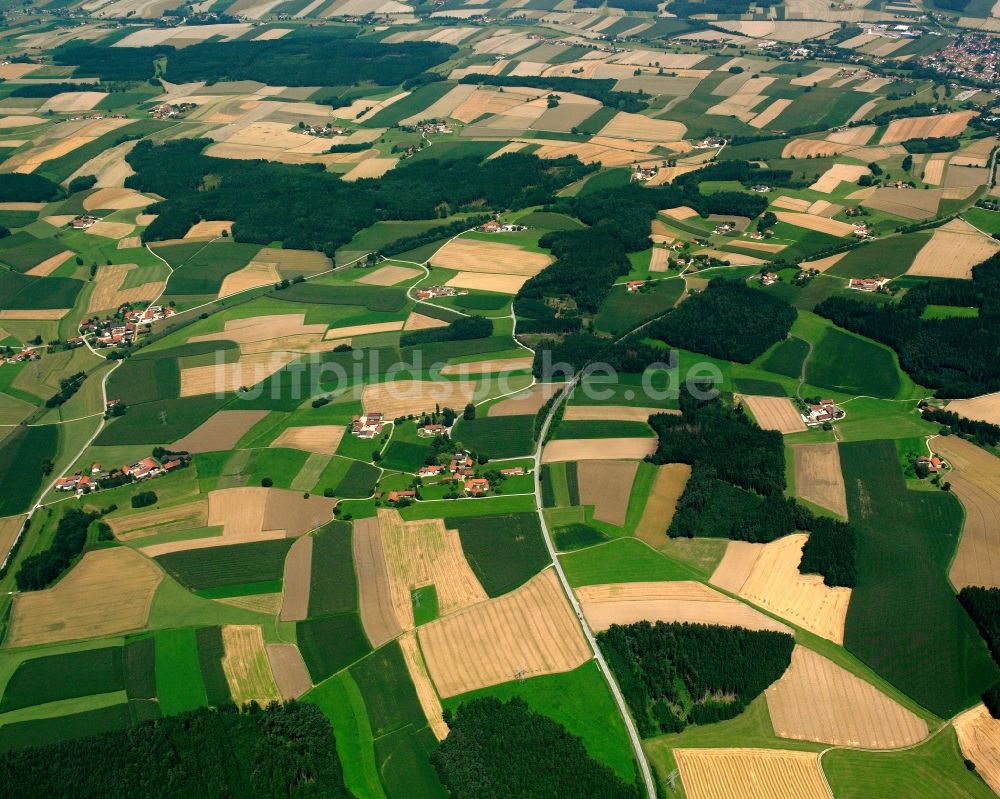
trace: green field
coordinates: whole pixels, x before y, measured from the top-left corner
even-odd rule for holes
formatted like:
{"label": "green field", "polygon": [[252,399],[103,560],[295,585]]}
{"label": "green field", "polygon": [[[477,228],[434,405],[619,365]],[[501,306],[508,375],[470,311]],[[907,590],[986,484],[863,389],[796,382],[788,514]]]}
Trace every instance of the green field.
{"label": "green field", "polygon": [[651,438],[655,436],[655,432],[644,422],[604,420],[606,421],[592,420],[585,421],[579,420],[572,421],[561,421],[552,438],[557,439],[589,439],[612,438]]}
{"label": "green field", "polygon": [[125,415],[114,420],[107,425],[95,441],[96,446],[113,446],[133,444],[159,444],[173,442],[187,435],[225,405],[226,399],[219,399],[212,394],[185,398],[158,400],[129,408]]}
{"label": "green field", "polygon": [[131,725],[133,721],[130,704],[124,702],[91,710],[50,718],[42,718],[6,724],[0,727],[0,751],[19,749],[92,736],[108,731],[123,729]]}
{"label": "green field", "polygon": [[371,496],[374,491],[375,485],[381,473],[378,468],[359,461],[353,461],[343,478],[337,485],[335,491],[336,496],[343,498],[363,498]]}
{"label": "green field", "polygon": [[193,629],[159,630],[155,637],[155,658],[156,692],[163,715],[173,715],[191,710],[209,704],[202,678],[198,654],[197,638]]}
{"label": "green field", "polygon": [[21,708],[78,697],[119,691],[125,688],[123,664],[123,648],[115,646],[41,657],[24,661],[16,670],[5,687],[0,705],[0,712],[7,712]]}
{"label": "green field", "polygon": [[445,517],[445,528],[458,530],[465,556],[487,594],[494,597],[510,592],[524,583],[548,565],[550,561],[536,513],[509,513],[502,515],[459,517]]}
{"label": "green field", "polygon": [[791,336],[779,343],[768,353],[763,356],[761,367],[769,371],[795,379],[801,376],[803,364],[809,353],[809,343],[795,336]]}
{"label": "green field", "polygon": [[575,587],[598,584],[628,582],[665,581],[697,579],[697,573],[690,566],[671,559],[634,538],[623,538],[559,557],[568,581]]}
{"label": "green field", "polygon": [[419,626],[431,622],[439,617],[440,611],[436,587],[434,584],[411,590],[411,600],[415,626]]}
{"label": "green field", "polygon": [[211,589],[233,586],[245,586],[249,584],[270,582],[282,579],[285,557],[294,539],[277,539],[264,541],[174,552],[158,556],[156,560],[163,568],[183,585],[192,590]]}
{"label": "green field", "polygon": [[494,416],[493,417],[481,416],[471,420],[460,420],[456,424],[451,437],[456,443],[478,454],[484,454],[491,459],[508,458],[532,454],[534,447],[533,435],[534,415]]}
{"label": "green field", "polygon": [[314,535],[308,612],[310,617],[350,612],[357,608],[357,589],[355,572],[353,567],[351,538],[353,529],[347,522],[333,522]]}
{"label": "green field", "polygon": [[53,238],[33,238],[18,246],[0,249],[0,261],[18,272],[24,273],[44,261],[67,250],[65,246]]}
{"label": "green field", "polygon": [[810,384],[851,394],[894,399],[901,389],[901,377],[892,351],[874,342],[830,326],[823,334],[808,361],[806,373],[807,380]]}
{"label": "green field", "polygon": [[35,496],[41,488],[45,479],[45,463],[55,460],[59,437],[59,427],[51,425],[32,427],[18,427],[0,443],[0,516],[14,515],[27,510]]}
{"label": "green field", "polygon": [[593,323],[596,330],[614,335],[620,335],[634,328],[643,322],[664,313],[675,305],[684,289],[684,281],[679,279],[671,279],[657,281],[651,289],[632,293],[628,292],[625,286],[615,286],[604,302]]}
{"label": "green field", "polygon": [[920,249],[929,241],[933,231],[929,230],[879,239],[850,251],[832,267],[828,270],[829,274],[844,278],[883,277],[893,278],[904,274],[913,262]]}
{"label": "green field", "polygon": [[924,309],[921,315],[921,319],[973,318],[979,317],[980,308],[975,307],[965,307],[938,305],[932,305],[928,304]]}
{"label": "green field", "polygon": [[349,612],[298,622],[296,626],[296,634],[299,647],[314,683],[319,682],[353,663],[372,650],[357,613]]}
{"label": "green field", "polygon": [[[228,240],[203,244],[178,265],[174,266],[175,271],[169,278],[166,291],[167,295],[196,295],[217,294],[223,282],[228,275],[244,267],[250,262],[260,249],[260,245],[240,244]],[[166,256],[162,251],[158,250],[159,254]],[[177,245],[185,248],[189,245]]]}
{"label": "green field", "polygon": [[202,678],[209,705],[218,707],[232,701],[228,682],[222,663],[225,651],[220,627],[214,626],[200,629],[196,631],[197,653]]}
{"label": "green field", "polygon": [[1000,233],[1000,212],[992,211],[981,208],[974,207],[968,209],[962,213],[962,217],[968,222],[979,229],[991,235],[995,233]]}
{"label": "green field", "polygon": [[962,509],[956,498],[944,492],[908,491],[893,443],[885,441],[840,444],[840,455],[847,493],[849,517],[858,534],[858,585],[854,588],[846,622],[845,647],[904,692],[940,716],[949,717],[977,701],[980,693],[1000,677],[975,627],[958,602],[946,575],[962,526]]}

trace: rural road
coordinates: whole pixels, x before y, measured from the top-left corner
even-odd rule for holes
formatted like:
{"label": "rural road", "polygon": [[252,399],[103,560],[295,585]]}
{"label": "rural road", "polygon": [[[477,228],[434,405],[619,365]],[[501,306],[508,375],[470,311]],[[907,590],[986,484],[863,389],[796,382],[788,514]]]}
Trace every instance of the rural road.
{"label": "rural road", "polygon": [[618,685],[607,664],[564,572],[551,539],[544,515],[541,495],[540,474],[542,450],[547,433],[557,410],[570,394],[580,378],[579,372],[553,403],[542,426],[534,456],[534,492],[536,508],[546,546],[564,592],[577,616],[580,625],[594,654],[595,660],[611,690],[625,724],[631,743],[646,789],[648,799],[656,799],[656,790],[650,767],[632,718]]}

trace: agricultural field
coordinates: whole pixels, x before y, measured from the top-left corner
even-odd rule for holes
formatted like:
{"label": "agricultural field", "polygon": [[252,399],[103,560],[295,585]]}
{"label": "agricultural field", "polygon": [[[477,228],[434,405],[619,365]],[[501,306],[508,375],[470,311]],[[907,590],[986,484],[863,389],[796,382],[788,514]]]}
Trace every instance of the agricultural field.
{"label": "agricultural field", "polygon": [[[99,793],[94,775],[136,797],[163,785],[193,796],[214,780],[219,792],[391,799],[468,799],[502,795],[802,799],[982,797],[1000,788],[1000,723],[990,715],[1000,670],[956,591],[1000,587],[996,289],[995,118],[988,79],[963,67],[997,48],[988,2],[913,11],[905,3],[844,6],[788,0],[765,13],[747,3],[478,3],[344,2],[168,4],[63,0],[0,9],[0,631],[0,774],[10,793]],[[594,650],[618,630],[686,623],[708,640],[735,628],[780,644],[783,659],[749,701],[712,686],[713,656],[694,652],[644,716],[637,699],[659,678]],[[133,769],[132,739],[172,753]],[[218,746],[165,740],[187,722]]]}

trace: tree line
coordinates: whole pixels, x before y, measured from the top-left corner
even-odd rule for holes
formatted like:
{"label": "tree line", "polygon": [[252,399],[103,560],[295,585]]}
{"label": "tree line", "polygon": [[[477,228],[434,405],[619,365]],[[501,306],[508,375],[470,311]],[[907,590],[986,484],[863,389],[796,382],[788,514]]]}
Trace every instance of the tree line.
{"label": "tree line", "polygon": [[597,100],[605,106],[627,112],[637,113],[647,108],[649,95],[642,91],[618,91],[613,88],[618,82],[612,79],[589,79],[570,77],[514,76],[492,75],[482,73],[474,73],[461,77],[459,83],[505,87],[526,87],[557,92],[574,93]]}
{"label": "tree line", "polygon": [[680,732],[690,724],[709,724],[737,716],[788,668],[795,643],[792,635],[771,631],[752,631],[744,628],[702,624],[643,621],[628,625],[614,625],[596,636],[631,711],[641,736]]}
{"label": "tree line", "polygon": [[49,547],[26,558],[15,575],[15,582],[19,591],[41,590],[53,583],[72,563],[74,559],[82,553],[87,543],[87,532],[91,522],[98,518],[98,514],[86,512],[78,508],[70,508],[64,512],[57,524],[56,532]]}
{"label": "tree line", "polygon": [[[958,598],[963,607],[972,619],[985,642],[995,662],[1000,666],[1000,589],[982,587],[968,586],[959,591]],[[1000,682],[989,688],[982,697],[993,718],[1000,718]]]}
{"label": "tree line", "polygon": [[924,420],[942,425],[942,434],[953,434],[968,438],[980,446],[995,446],[1000,444],[1000,426],[987,422],[965,418],[954,412],[932,406],[926,405],[921,408],[921,415]]}
{"label": "tree line", "polygon": [[62,196],[62,190],[58,184],[42,176],[31,173],[5,173],[0,175],[0,202],[46,202]]}
{"label": "tree line", "polygon": [[479,339],[491,336],[493,332],[493,324],[491,320],[477,315],[472,315],[455,319],[443,327],[406,332],[401,335],[400,346],[404,347],[436,342]]}

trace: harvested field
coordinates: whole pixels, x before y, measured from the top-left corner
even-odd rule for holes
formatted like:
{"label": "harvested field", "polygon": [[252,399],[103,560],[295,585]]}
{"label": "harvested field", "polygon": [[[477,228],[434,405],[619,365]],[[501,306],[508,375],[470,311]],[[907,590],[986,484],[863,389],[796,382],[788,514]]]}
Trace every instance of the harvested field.
{"label": "harvested field", "polygon": [[85,210],[107,209],[114,210],[126,210],[145,207],[154,201],[132,189],[113,187],[99,189],[85,198],[83,204]]}
{"label": "harvested field", "polygon": [[561,383],[538,383],[530,388],[508,398],[502,399],[491,406],[487,414],[490,417],[536,414],[544,404],[550,398],[565,384]]}
{"label": "harvested field", "polygon": [[967,399],[953,400],[948,403],[947,410],[952,411],[970,419],[984,421],[994,424],[1000,425],[1000,393],[993,393]]}
{"label": "harvested field", "polygon": [[657,440],[653,438],[604,438],[602,439],[568,439],[551,441],[545,445],[542,456],[542,463],[548,463],[573,460],[632,459],[642,459],[656,451]]}
{"label": "harvested field", "polygon": [[445,327],[449,324],[442,320],[412,311],[404,323],[403,330],[407,331],[431,329],[441,327]]}
{"label": "harvested field", "polygon": [[923,181],[928,184],[935,185],[940,185],[943,181],[944,171],[948,158],[948,154],[936,154],[931,156],[924,165],[923,170]]}
{"label": "harvested field", "polygon": [[335,453],[344,434],[346,429],[343,425],[312,425],[286,428],[269,446],[274,447],[285,447],[320,454],[331,454]]}
{"label": "harvested field", "polygon": [[847,252],[843,252],[814,261],[806,261],[802,263],[802,268],[807,269],[815,269],[822,273],[830,269],[846,256]]}
{"label": "harvested field", "polygon": [[563,417],[564,421],[598,421],[609,420],[635,422],[647,422],[649,415],[665,413],[672,414],[680,413],[674,410],[651,407],[622,406],[612,405],[568,405],[565,410]]}
{"label": "harvested field", "polygon": [[226,451],[234,449],[238,441],[258,422],[269,413],[265,410],[224,410],[216,413],[189,434],[171,445],[174,450],[188,452],[194,454],[205,452]]}
{"label": "harvested field", "polygon": [[679,221],[700,216],[697,211],[687,206],[681,206],[676,208],[664,209],[658,212],[663,215]]}
{"label": "harvested field", "polygon": [[403,629],[394,611],[389,575],[379,531],[379,522],[375,517],[355,520],[352,541],[353,558],[359,589],[359,610],[363,628],[373,648],[377,648],[400,635]]}
{"label": "harvested field", "polygon": [[297,359],[298,355],[290,352],[276,352],[268,351],[254,354],[242,355],[237,362],[185,368],[180,373],[181,381],[180,398],[205,394],[223,394],[237,391],[242,387],[251,387],[263,381]]}
{"label": "harvested field", "polygon": [[165,508],[156,508],[118,517],[110,517],[106,520],[113,532],[120,540],[127,541],[156,534],[195,529],[206,526],[208,517],[208,504],[206,499],[199,499],[194,501]]}
{"label": "harvested field", "polygon": [[600,136],[629,139],[637,139],[661,143],[675,141],[683,139],[687,129],[682,123],[666,120],[661,120],[633,113],[619,112],[600,132]]}
{"label": "harvested field", "polygon": [[361,161],[358,165],[342,176],[342,180],[349,182],[355,181],[364,178],[376,178],[380,177],[395,167],[399,159],[391,158],[384,158],[372,157]]}
{"label": "harvested field", "polygon": [[435,736],[440,741],[447,737],[449,729],[443,718],[443,711],[440,701],[429,676],[414,633],[408,631],[399,640],[400,648],[422,709]]}
{"label": "harvested field", "polygon": [[43,277],[48,276],[53,272],[68,258],[74,254],[72,251],[66,250],[43,261],[37,264],[25,273],[30,276]]}
{"label": "harvested field", "polygon": [[[468,124],[486,114],[498,115],[524,103],[528,98],[536,98],[545,93],[541,90],[509,88],[505,87],[504,92],[500,93],[494,89],[478,88],[452,108],[449,116],[462,122]],[[460,85],[451,91],[449,95],[464,87]],[[421,118],[425,118],[421,113]]]}
{"label": "harvested field", "polygon": [[257,253],[255,260],[264,263],[275,263],[283,277],[291,278],[300,275],[311,275],[329,270],[332,264],[330,260],[321,252],[315,251],[264,247]]}
{"label": "harvested field", "polygon": [[280,612],[282,600],[282,593],[251,594],[243,596],[227,597],[219,598],[214,601],[235,607],[269,615],[274,617]]}
{"label": "harvested field", "polygon": [[962,755],[976,764],[976,771],[995,793],[1000,794],[1000,720],[994,719],[983,704],[979,704],[953,719]]}
{"label": "harvested field", "polygon": [[931,449],[954,469],[947,477],[952,486],[952,491],[963,505],[966,515],[962,533],[949,575],[956,591],[968,586],[1000,587],[1000,459],[971,443],[956,436],[935,436],[930,442]]}
{"label": "harvested field", "polygon": [[781,157],[785,159],[794,158],[799,159],[834,156],[847,150],[851,149],[851,145],[843,144],[817,139],[794,139],[783,147]]}
{"label": "harvested field", "polygon": [[[305,347],[318,343],[326,332],[327,324],[304,324],[305,313],[294,313],[260,316],[226,321],[222,332],[193,336],[188,339],[189,343],[209,341],[231,341],[237,343],[244,355],[279,353],[287,356],[286,350]],[[262,359],[265,369],[269,366],[266,358]],[[195,367],[201,369],[214,369],[210,367]],[[253,366],[252,362],[248,362],[248,366]]]}
{"label": "harvested field", "polygon": [[862,680],[826,658],[802,646],[796,646],[793,652],[791,665],[779,680],[766,689],[766,699],[774,730],[779,737],[870,749],[890,749],[913,745],[927,737],[928,730],[926,722],[891,699],[869,683]]}
{"label": "harvested field", "polygon": [[472,375],[495,374],[516,371],[531,370],[534,358],[529,356],[518,358],[497,359],[445,365],[439,373],[446,376],[461,376]]}
{"label": "harvested field", "polygon": [[311,689],[312,685],[306,666],[297,647],[293,644],[267,644],[266,653],[281,699],[285,701],[296,699]]}
{"label": "harvested field", "polygon": [[890,122],[881,140],[882,144],[900,143],[915,138],[938,137],[947,137],[956,136],[964,131],[969,121],[977,114],[973,111],[960,111],[940,115],[897,119]]}
{"label": "harvested field", "polygon": [[784,434],[800,432],[807,429],[796,407],[788,397],[757,396],[753,395],[739,395],[741,399],[751,411],[758,425],[764,430],[774,430]]}
{"label": "harvested field", "polygon": [[474,272],[459,272],[456,276],[447,281],[445,285],[452,287],[495,292],[499,293],[516,294],[529,278],[526,274],[522,276],[514,275],[490,274]]}
{"label": "harvested field", "polygon": [[431,676],[440,696],[447,697],[511,681],[518,673],[528,677],[569,671],[587,661],[591,655],[576,618],[560,587],[554,570],[548,568],[512,593],[480,603],[447,617],[436,620],[419,628],[418,637]]}
{"label": "harvested field", "polygon": [[149,561],[126,546],[87,552],[70,572],[51,588],[15,595],[6,646],[17,647],[114,635],[141,628],[146,625],[155,591],[163,577],[161,572]]}
{"label": "harvested field", "polygon": [[440,615],[443,617],[487,599],[486,594],[465,558],[458,532],[446,530],[442,519],[404,522],[395,509],[378,509],[379,534],[388,572],[390,593],[394,614],[406,631],[415,627],[411,593],[414,589],[434,585],[437,593]]}
{"label": "harvested field", "polygon": [[941,189],[912,189],[876,188],[861,204],[866,207],[884,211],[907,219],[920,220],[933,216],[937,213],[941,195]]}
{"label": "harvested field", "polygon": [[227,625],[222,627],[222,639],[224,652],[221,663],[233,700],[238,707],[252,700],[265,707],[270,701],[278,701],[281,697],[270,667],[261,629],[258,625]]}
{"label": "harvested field", "polygon": [[390,265],[376,269],[357,279],[358,283],[381,286],[392,286],[417,277],[422,274],[421,270],[413,268],[394,265]]}
{"label": "harvested field", "polygon": [[784,210],[803,213],[807,212],[812,202],[808,200],[795,198],[783,195],[780,195],[771,201],[772,207]]}
{"label": "harvested field", "polygon": [[776,211],[775,214],[780,221],[809,230],[813,230],[835,236],[841,237],[853,234],[854,230],[853,226],[847,223],[803,213],[796,213],[784,211]]}
{"label": "harvested field", "polygon": [[863,175],[871,174],[867,166],[846,164],[834,164],[816,181],[808,188],[824,193],[830,193],[837,189],[840,183],[844,181],[854,183]]}
{"label": "harvested field", "polygon": [[313,536],[305,535],[296,540],[289,550],[284,565],[282,602],[279,617],[281,621],[300,621],[307,618],[309,605],[313,543]]}
{"label": "harvested field", "polygon": [[638,461],[610,460],[593,460],[581,462],[578,467],[579,492],[581,505],[594,505],[594,519],[620,527],[624,525],[628,508],[631,489],[638,466]]}
{"label": "harvested field", "polygon": [[635,536],[655,548],[662,546],[666,539],[666,532],[672,521],[677,503],[684,491],[691,473],[691,467],[686,464],[666,464],[659,466],[641,518],[636,527]]}
{"label": "harvested field", "polygon": [[842,517],[847,519],[847,507],[844,481],[840,462],[839,449],[837,443],[819,443],[794,446],[796,494],[801,498],[832,511]]}
{"label": "harvested field", "polygon": [[249,289],[276,284],[282,280],[276,264],[268,263],[252,262],[240,269],[225,276],[218,293],[219,298],[227,297]]}
{"label": "harvested field", "polygon": [[449,242],[430,258],[433,265],[466,272],[480,272],[531,277],[538,273],[553,261],[547,254],[527,251],[515,245],[499,242],[490,242],[466,238],[458,238]]}
{"label": "harvested field", "polygon": [[747,599],[773,613],[838,644],[843,644],[844,628],[851,590],[847,588],[831,588],[825,585],[820,575],[803,575],[798,570],[802,548],[808,538],[807,534],[792,534],[767,544],[755,544],[739,541],[731,541],[722,560],[710,579],[711,583]]}
{"label": "harvested field", "polygon": [[738,601],[695,581],[676,581],[672,582],[641,582],[584,586],[575,590],[588,622],[594,631],[604,631],[614,624],[630,624],[639,621],[713,624],[790,633],[789,627]]}
{"label": "harvested field", "polygon": [[135,227],[132,223],[99,221],[87,228],[85,232],[88,235],[100,236],[111,239],[118,240],[131,234]]}
{"label": "harvested field", "polygon": [[821,769],[818,753],[765,749],[721,749],[674,749],[673,752],[688,799],[826,799],[831,799]]}
{"label": "harvested field", "polygon": [[212,221],[202,220],[193,225],[184,235],[183,238],[189,240],[212,239],[221,237],[225,233],[229,233],[232,227],[233,221]]}
{"label": "harvested field", "polygon": [[132,288],[121,288],[130,272],[139,268],[133,264],[116,264],[98,267],[96,274],[95,285],[88,302],[88,313],[104,310],[115,310],[123,304],[150,301],[159,296],[165,285],[164,281],[149,282]]}
{"label": "harvested field", "polygon": [[55,321],[60,319],[70,312],[69,308],[62,309],[45,309],[31,310],[27,309],[9,310],[0,310],[0,320],[30,320]]}
{"label": "harvested field", "polygon": [[735,243],[739,248],[754,250],[762,252],[773,253],[779,252],[784,249],[788,245],[780,244],[775,244],[764,242],[742,239]]}
{"label": "harvested field", "polygon": [[651,273],[665,273],[669,270],[668,250],[661,247],[655,247],[652,249],[648,271]]}
{"label": "harvested field", "polygon": [[332,328],[326,331],[324,339],[340,339],[386,332],[393,332],[401,330],[404,324],[404,321],[393,321],[389,322],[377,323]]}
{"label": "harvested field", "polygon": [[7,116],[0,116],[0,129],[8,129],[33,126],[45,122],[45,118],[29,115],[11,115]]}
{"label": "harvested field", "polygon": [[70,113],[90,110],[109,95],[98,91],[83,91],[75,92],[67,91],[56,95],[46,100],[39,108],[38,112]]}
{"label": "harvested field", "polygon": [[955,219],[935,229],[931,238],[920,250],[906,274],[953,278],[972,279],[972,268],[1000,251],[1000,242],[984,234],[962,219]]}
{"label": "harvested field", "polygon": [[828,141],[835,143],[861,146],[866,145],[877,130],[876,126],[872,125],[864,125],[851,128],[847,128],[837,131],[831,133],[826,137]]}
{"label": "harvested field", "polygon": [[391,419],[410,414],[417,414],[433,409],[436,403],[443,407],[462,408],[473,399],[477,383],[469,381],[439,381],[397,380],[392,382],[366,385],[362,393],[362,404],[365,411],[382,412],[387,418]]}
{"label": "harvested field", "polygon": [[20,515],[0,518],[0,565],[5,562],[16,539],[20,532],[26,517],[25,515]]}
{"label": "harvested field", "polygon": [[748,124],[755,128],[761,129],[765,128],[779,116],[793,101],[789,99],[777,99],[772,102],[755,116],[749,120]]}
{"label": "harvested field", "polygon": [[127,249],[132,249],[142,247],[141,236],[129,236],[119,240],[117,247],[118,250]]}

